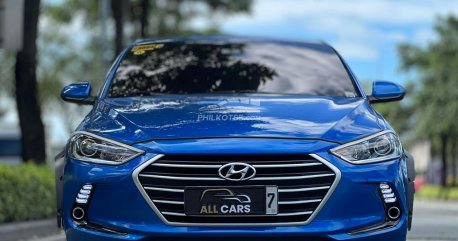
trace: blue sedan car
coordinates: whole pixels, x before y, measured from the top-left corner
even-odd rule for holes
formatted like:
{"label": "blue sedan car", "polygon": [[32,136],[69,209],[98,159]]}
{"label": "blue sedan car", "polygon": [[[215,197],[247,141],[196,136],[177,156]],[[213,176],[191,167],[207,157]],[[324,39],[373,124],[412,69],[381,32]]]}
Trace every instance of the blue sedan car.
{"label": "blue sedan car", "polygon": [[342,240],[367,241],[404,241],[411,224],[413,200],[413,161],[403,148],[397,135],[384,118],[373,109],[372,104],[403,99],[405,89],[388,81],[374,81],[371,95],[366,95],[349,67],[334,49],[325,43],[290,41],[274,39],[215,36],[148,40],[136,42],[121,53],[107,74],[105,83],[97,97],[91,96],[91,86],[88,82],[71,84],[62,90],[61,97],[68,102],[93,105],[92,109],[72,135],[64,151],[56,157],[56,174],[58,201],[58,223],[63,226],[68,241],[173,240],[287,240],[319,241]]}

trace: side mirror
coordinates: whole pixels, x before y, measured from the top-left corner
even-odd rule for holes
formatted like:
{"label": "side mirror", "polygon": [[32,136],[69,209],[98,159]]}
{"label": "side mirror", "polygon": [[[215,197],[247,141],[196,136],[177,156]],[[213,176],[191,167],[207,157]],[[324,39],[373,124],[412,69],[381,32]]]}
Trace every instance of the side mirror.
{"label": "side mirror", "polygon": [[369,98],[369,102],[372,103],[378,103],[396,101],[402,100],[406,92],[406,90],[401,86],[395,83],[387,81],[376,81],[374,82],[373,83],[372,90],[372,94]]}
{"label": "side mirror", "polygon": [[92,96],[91,95],[91,86],[89,82],[81,82],[77,83],[74,83],[64,87],[61,92],[61,98],[65,101],[66,101],[79,104],[89,105],[93,105],[95,102],[96,98]]}

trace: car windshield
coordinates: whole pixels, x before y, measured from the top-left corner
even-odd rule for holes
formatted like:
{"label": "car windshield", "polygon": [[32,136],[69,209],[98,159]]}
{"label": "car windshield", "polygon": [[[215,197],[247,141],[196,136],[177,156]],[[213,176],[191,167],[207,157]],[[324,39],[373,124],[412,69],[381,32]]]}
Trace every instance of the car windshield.
{"label": "car windshield", "polygon": [[108,97],[149,96],[163,94],[235,93],[264,93],[354,97],[358,96],[352,81],[342,62],[333,49],[325,45],[310,43],[261,42],[235,43],[195,43],[175,42],[151,43],[138,44],[129,49],[117,70],[108,93]]}

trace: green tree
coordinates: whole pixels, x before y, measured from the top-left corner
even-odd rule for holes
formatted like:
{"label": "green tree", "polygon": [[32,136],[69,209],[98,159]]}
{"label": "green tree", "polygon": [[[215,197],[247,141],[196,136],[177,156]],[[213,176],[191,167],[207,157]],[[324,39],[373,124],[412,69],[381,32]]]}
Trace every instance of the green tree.
{"label": "green tree", "polygon": [[396,131],[403,139],[403,141],[409,142],[410,140],[409,132],[411,128],[412,120],[411,118],[414,111],[410,104],[406,104],[402,102],[393,102],[391,103],[381,103],[376,105],[375,108],[382,116],[384,116]]}
{"label": "green tree", "polygon": [[[248,13],[251,12],[252,0],[169,0],[165,1],[157,0],[111,0],[111,5],[112,17],[114,21],[115,31],[113,52],[116,54],[120,52],[124,46],[124,38],[132,39],[159,36],[200,34],[213,31],[207,31],[217,29],[216,19],[213,19],[215,23],[211,28],[203,31],[194,29],[189,23],[198,16],[210,19],[214,16]],[[61,4],[47,6],[48,13],[54,18],[62,22],[68,23],[78,14],[84,14],[85,18],[85,22],[89,28],[93,28],[97,26],[99,19],[99,2],[91,0],[66,0]],[[124,30],[126,26],[133,30],[127,37]]]}
{"label": "green tree", "polygon": [[[442,163],[442,184],[447,186],[447,171],[451,161],[455,164],[451,165],[456,167],[456,139],[458,138],[458,124],[455,117],[458,116],[458,47],[458,19],[453,16],[439,18],[434,28],[438,37],[436,41],[430,43],[425,47],[421,47],[409,44],[403,44],[399,46],[399,52],[401,57],[402,69],[406,71],[417,70],[419,78],[418,81],[419,88],[418,93],[414,96],[412,104],[416,111],[415,118],[414,135],[419,138],[426,138],[430,140],[432,144],[432,152],[439,155]],[[451,160],[449,160],[451,155],[455,160]]]}
{"label": "green tree", "polygon": [[[25,1],[24,12],[24,47],[16,56],[6,53],[0,53],[0,71],[2,75],[1,86],[2,98],[11,98],[16,97],[17,109],[22,133],[23,149],[23,160],[40,163],[45,161],[45,136],[44,127],[41,115],[43,110],[45,121],[50,120],[49,116],[60,116],[67,124],[70,131],[89,109],[66,104],[59,100],[60,89],[65,85],[71,82],[83,80],[93,80],[94,89],[101,85],[106,70],[101,60],[100,42],[98,36],[100,26],[99,19],[99,1],[87,0],[69,0],[46,2],[40,5],[40,0]],[[112,21],[109,26],[115,30],[107,44],[113,58],[124,46],[124,39],[132,39],[140,37],[150,37],[162,35],[174,35],[195,34],[215,32],[218,23],[210,24],[210,29],[194,29],[189,23],[197,17],[202,17],[209,19],[214,16],[243,13],[249,12],[252,0],[191,0],[187,1],[179,0],[162,1],[156,0],[111,0]],[[85,27],[77,33],[69,33],[66,29],[76,23],[80,23],[82,18]],[[44,22],[43,28],[38,28],[39,19]],[[1,111],[10,106],[0,106]],[[2,94],[12,92],[15,88],[15,94]]]}
{"label": "green tree", "polygon": [[[39,96],[45,111],[54,115],[60,115],[64,121],[68,130],[72,131],[75,125],[88,111],[88,107],[67,104],[59,99],[60,88],[71,82],[85,80],[91,80],[95,91],[102,83],[102,79],[106,71],[102,65],[99,36],[100,19],[99,14],[99,1],[87,0],[65,0],[61,2],[49,2],[44,4],[42,16],[46,16],[46,27],[41,29],[38,41],[39,55],[38,75],[39,83]],[[145,0],[111,0],[112,23],[108,27],[115,29],[109,39],[108,45],[112,58],[124,48],[124,39],[134,39],[140,37],[150,37],[162,35],[178,35],[214,32],[216,25],[211,25],[212,29],[195,30],[188,23],[193,19],[200,16],[208,17],[215,15],[244,13],[249,12],[252,0],[236,0],[230,1],[226,0],[208,1],[199,0],[179,1],[171,1],[176,3],[177,9],[170,9],[169,1]],[[78,33],[67,33],[66,28],[82,21],[85,27]],[[165,24],[162,33],[158,32],[157,25],[164,25],[156,22],[159,18],[158,16],[163,16],[175,24]],[[85,37],[75,38],[76,35]]]}

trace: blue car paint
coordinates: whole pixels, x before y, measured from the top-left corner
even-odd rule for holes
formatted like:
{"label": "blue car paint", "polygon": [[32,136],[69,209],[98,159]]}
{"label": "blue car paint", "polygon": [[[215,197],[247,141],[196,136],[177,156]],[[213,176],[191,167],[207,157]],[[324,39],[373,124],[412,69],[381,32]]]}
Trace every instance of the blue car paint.
{"label": "blue car paint", "polygon": [[[264,154],[285,153],[304,153],[305,148],[332,162],[342,173],[342,178],[337,188],[313,222],[305,226],[291,227],[246,227],[226,228],[172,227],[165,224],[159,219],[145,201],[132,181],[132,169],[155,156],[149,153],[119,166],[108,166],[88,164],[75,160],[69,160],[65,172],[73,174],[65,177],[65,197],[73,197],[84,183],[97,183],[97,189],[88,213],[88,219],[105,226],[115,228],[129,233],[128,237],[123,238],[135,240],[148,237],[152,235],[163,236],[188,236],[235,235],[251,235],[255,236],[264,235],[311,236],[322,235],[327,233],[338,240],[345,240],[345,237],[355,237],[346,234],[352,230],[378,223],[383,221],[384,211],[376,188],[379,182],[388,182],[399,190],[405,190],[405,174],[400,171],[404,169],[404,160],[400,159],[377,164],[361,165],[356,166],[340,160],[326,151],[338,144],[320,141],[272,139],[243,139],[244,146],[233,145],[242,139],[224,139],[190,140],[166,140],[134,145],[134,147],[157,146],[154,151],[165,153],[206,153],[210,150],[220,154],[236,152],[246,154],[260,153]],[[74,231],[89,241],[90,233],[98,235],[107,235],[87,230],[77,232],[81,228],[76,227],[69,214],[64,219],[67,234],[72,238]],[[403,233],[392,230],[392,236],[392,240],[402,240]],[[71,202],[64,202],[63,213],[71,213]],[[405,194],[397,193],[403,208],[406,208]],[[405,227],[405,217],[402,217],[399,225],[401,230]],[[201,151],[200,146],[208,147]],[[374,232],[369,235],[373,239]],[[207,148],[212,145],[216,148]],[[393,233],[399,233],[398,237]]]}
{"label": "blue car paint", "polygon": [[[66,176],[64,197],[73,196],[84,183],[97,183],[97,190],[90,207],[88,219],[104,226],[113,228],[130,233],[122,240],[136,240],[149,237],[160,236],[194,236],[228,235],[267,236],[275,235],[288,236],[304,236],[329,235],[337,240],[344,240],[350,237],[356,237],[346,233],[359,228],[376,224],[383,221],[384,211],[376,188],[379,182],[388,182],[398,190],[404,190],[404,174],[400,173],[404,160],[400,159],[378,164],[362,165],[355,166],[338,159],[327,152],[328,148],[336,147],[335,143],[325,143],[316,141],[298,140],[261,140],[251,139],[242,147],[234,148],[234,143],[242,140],[222,139],[212,139],[183,146],[180,143],[191,141],[156,141],[159,150],[175,150],[170,153],[201,153],[200,149],[189,147],[197,147],[203,145],[214,144],[218,146],[214,153],[228,153],[232,152],[249,153],[302,153],[305,147],[322,157],[332,162],[342,173],[342,178],[337,188],[313,222],[307,225],[294,227],[245,227],[225,228],[174,227],[164,224],[155,214],[145,201],[132,181],[132,170],[145,161],[152,158],[155,154],[150,154],[140,157],[120,166],[95,166],[70,159],[66,167],[66,173],[73,173],[73,176]],[[108,235],[78,228],[69,215],[64,215],[66,231],[69,237],[84,237],[84,240],[91,240],[91,232],[96,236],[120,237],[114,235]],[[375,240],[378,233],[388,233],[388,240],[402,240],[404,233],[393,228],[390,232],[382,231],[359,236]],[[63,212],[71,213],[71,202],[64,202]],[[398,225],[399,230],[405,230],[405,216]],[[407,204],[404,197],[400,201],[404,210]],[[142,145],[150,146],[151,142],[135,145],[139,149]],[[398,197],[406,196],[397,193]],[[69,240],[83,240],[75,238]],[[286,151],[285,144],[289,147]]]}
{"label": "blue car paint", "polygon": [[[223,236],[270,237],[326,237],[332,240],[376,241],[381,240],[405,240],[407,229],[406,161],[404,157],[386,162],[363,165],[353,165],[330,154],[329,150],[341,144],[391,128],[383,118],[373,110],[364,94],[355,98],[284,95],[243,94],[210,96],[205,94],[184,96],[172,95],[136,98],[106,98],[107,89],[123,54],[121,54],[107,75],[107,80],[94,107],[77,129],[128,144],[145,151],[146,153],[118,166],[94,164],[66,158],[62,212],[62,219],[68,241],[93,240],[149,240],[158,237],[219,237]],[[296,226],[228,227],[178,227],[164,224],[143,198],[133,181],[132,171],[158,154],[210,154],[302,154],[313,153],[327,160],[340,170],[342,177],[336,188],[316,217],[309,224]],[[380,182],[387,182],[393,187],[401,205],[402,216],[398,224],[388,229],[354,235],[348,232],[383,222],[385,215],[383,205],[376,188]],[[75,196],[85,183],[93,183],[97,186],[88,211],[88,219],[100,225],[127,233],[122,235],[109,234],[80,227],[73,221],[70,214]],[[242,113],[239,120],[225,122],[209,118],[199,120],[199,115],[224,115]]]}
{"label": "blue car paint", "polygon": [[80,82],[82,83],[77,83],[71,84],[63,88],[63,89],[61,93],[62,98],[75,99],[84,99],[90,97],[91,93],[91,86],[89,82]]}
{"label": "blue car paint", "polygon": [[391,99],[395,98],[399,98],[403,97],[406,91],[403,87],[395,83],[390,82],[386,81],[374,81],[372,89],[373,89],[372,94],[372,96],[376,99],[382,100],[387,98]]}
{"label": "blue car paint", "polygon": [[[193,138],[229,136],[234,137],[276,137],[336,140],[340,142],[345,142],[366,134],[370,134],[381,130],[381,125],[373,113],[368,111],[369,104],[362,98],[295,96],[277,95],[279,96],[246,94],[237,96],[231,95],[214,97],[207,95],[146,97],[109,99],[101,100],[95,114],[85,119],[83,123],[86,131],[129,144],[146,141],[153,139],[174,138]],[[215,118],[223,116],[236,116],[237,120],[229,121]]]}

